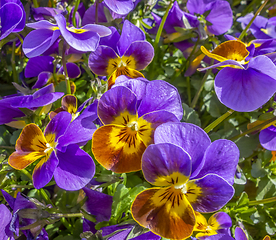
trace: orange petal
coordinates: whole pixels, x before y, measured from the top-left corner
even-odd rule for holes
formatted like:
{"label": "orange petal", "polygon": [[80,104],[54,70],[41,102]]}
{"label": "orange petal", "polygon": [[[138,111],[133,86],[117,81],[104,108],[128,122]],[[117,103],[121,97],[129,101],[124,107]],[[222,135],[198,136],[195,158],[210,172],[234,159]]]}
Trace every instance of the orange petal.
{"label": "orange petal", "polygon": [[171,239],[185,239],[191,236],[195,225],[195,215],[193,210],[191,206],[180,189],[175,189],[173,186],[168,188],[153,188],[145,190],[139,194],[137,196],[132,205],[131,209],[133,218],[142,226],[148,228],[153,232],[163,237]]}
{"label": "orange petal", "polygon": [[15,149],[16,147],[16,151],[29,152],[45,152],[43,151],[47,148],[46,146],[47,142],[40,128],[36,125],[32,123],[30,124],[28,124],[22,131],[18,139],[17,138]]}
{"label": "orange petal", "polygon": [[132,130],[128,127],[110,124],[101,127],[94,132],[92,140],[92,151],[96,159],[101,165],[107,169],[117,173],[121,173],[130,172],[141,170],[141,159],[142,155],[146,148],[145,144],[143,142],[136,132],[136,131],[131,132]]}
{"label": "orange petal", "polygon": [[44,156],[45,156],[44,152],[26,152],[18,151],[11,154],[8,160],[10,166],[16,169],[21,170],[23,169],[38,159]]}

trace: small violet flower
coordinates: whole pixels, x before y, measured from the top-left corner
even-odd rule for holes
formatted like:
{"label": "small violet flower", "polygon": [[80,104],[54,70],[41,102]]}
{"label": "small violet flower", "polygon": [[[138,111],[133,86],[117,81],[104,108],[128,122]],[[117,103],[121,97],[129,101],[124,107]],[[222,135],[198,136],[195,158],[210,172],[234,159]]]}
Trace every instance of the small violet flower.
{"label": "small violet flower", "polygon": [[154,50],[151,44],[145,40],[145,35],[143,31],[131,23],[127,20],[124,21],[121,37],[115,27],[111,27],[112,33],[110,36],[102,38],[100,42],[100,46],[95,51],[90,54],[88,63],[91,70],[96,74],[101,76],[105,76],[110,75],[108,80],[108,84],[109,88],[114,84],[117,77],[121,75],[125,75],[131,78],[144,77],[139,71],[145,68],[152,61],[154,54]]}
{"label": "small violet flower", "polygon": [[132,79],[126,80],[125,76],[118,77],[118,83],[114,87],[103,94],[99,101],[98,108],[98,116],[104,125],[95,131],[92,140],[92,151],[97,161],[108,170],[118,173],[137,171],[141,169],[141,157],[147,146],[153,142],[153,134],[156,127],[165,122],[177,122],[182,118],[183,112],[180,97],[176,89],[171,85],[164,81],[160,80],[149,81],[145,79]]}
{"label": "small violet flower", "polygon": [[248,59],[249,52],[247,49],[245,44],[238,40],[231,40],[223,43],[218,46],[210,53],[203,45],[201,48],[202,52],[208,56],[220,62],[209,67],[200,69],[200,71],[212,68],[222,68],[216,76],[215,79],[215,91],[220,101],[226,106],[236,111],[243,112],[248,112],[253,111],[265,104],[273,95],[276,91],[276,66],[267,56],[261,55]]}
{"label": "small violet flower", "polygon": [[216,211],[223,207],[232,197],[235,189],[231,186],[234,182],[234,177],[239,158],[239,151],[236,145],[232,141],[221,139],[211,143],[207,134],[200,128],[195,125],[187,123],[165,123],[156,128],[154,136],[154,140],[155,144],[148,146],[142,157],[142,169],[145,179],[156,187],[145,190],[136,196],[131,208],[133,218],[141,225],[149,229],[153,232],[163,237],[173,239],[185,239],[191,236],[196,225],[196,216],[195,211],[200,212],[207,213]]}
{"label": "small violet flower", "polygon": [[30,58],[37,56],[43,53],[47,50],[53,45],[60,35],[61,35],[70,46],[79,51],[87,52],[88,51],[95,51],[98,46],[99,41],[101,37],[107,36],[111,34],[111,31],[107,27],[95,24],[88,24],[81,28],[67,27],[66,20],[62,14],[55,15],[56,25],[46,20],[42,20],[38,22],[26,24],[27,26],[36,29],[30,32],[25,38],[23,44],[23,50],[26,56]]}
{"label": "small violet flower", "polygon": [[33,181],[34,187],[38,189],[43,187],[54,177],[58,186],[66,190],[77,190],[82,188],[93,178],[95,171],[95,165],[91,157],[86,152],[79,148],[76,141],[82,142],[82,138],[85,132],[79,127],[73,135],[70,131],[66,131],[71,121],[71,114],[67,112],[60,112],[47,125],[43,134],[40,128],[36,125],[32,123],[27,125],[22,131],[15,145],[16,152],[12,153],[9,158],[9,164],[14,168],[20,170],[25,168],[36,161],[39,160],[34,169],[33,174]]}

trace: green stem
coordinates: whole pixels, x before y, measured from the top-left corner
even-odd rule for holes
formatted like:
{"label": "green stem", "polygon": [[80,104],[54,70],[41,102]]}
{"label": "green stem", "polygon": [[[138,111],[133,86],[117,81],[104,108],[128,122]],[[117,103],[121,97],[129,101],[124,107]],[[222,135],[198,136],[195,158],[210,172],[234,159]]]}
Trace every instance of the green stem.
{"label": "green stem", "polygon": [[25,175],[31,180],[32,180],[32,176],[31,175],[26,169],[22,169],[21,172]]}
{"label": "green stem", "polygon": [[[205,74],[200,84],[200,87],[197,92],[192,102],[191,107],[192,108],[194,108],[195,107],[201,93],[203,89],[205,83],[209,74],[211,73],[212,69],[208,69]],[[212,59],[211,65],[213,65],[214,60]]]}
{"label": "green stem", "polygon": [[39,6],[37,0],[33,0],[33,4],[35,8],[38,8]]}
{"label": "green stem", "polygon": [[68,78],[68,73],[66,63],[66,59],[65,52],[66,48],[66,44],[64,41],[63,46],[62,55],[62,59],[63,69],[65,74],[65,78],[66,86],[67,94],[71,94],[71,89],[69,77]]}
{"label": "green stem", "polygon": [[269,0],[265,0],[265,1],[256,12],[252,19],[251,19],[249,23],[242,32],[239,37],[239,40],[243,40],[242,39],[245,35],[247,31],[252,24],[255,19],[259,14],[265,6]]}
{"label": "green stem", "polygon": [[207,133],[214,129],[214,128],[222,122],[234,112],[234,110],[230,110],[232,109],[229,110],[224,114],[217,119],[205,128],[204,131]]}
{"label": "green stem", "polygon": [[160,26],[159,26],[157,34],[155,40],[154,45],[154,49],[156,50],[158,46],[159,42],[163,29],[165,22],[169,13],[169,11],[171,8],[174,1],[175,0],[171,0],[171,1],[168,7],[167,8],[165,13],[162,19]]}
{"label": "green stem", "polygon": [[15,55],[16,43],[14,40],[12,47],[12,56],[11,61],[13,73],[13,79],[15,83],[18,83],[18,79],[15,63]]}
{"label": "green stem", "polygon": [[54,214],[55,217],[64,218],[67,217],[65,218],[78,217],[83,217],[83,214],[81,213],[58,213]]}
{"label": "green stem", "polygon": [[11,188],[23,188],[30,189],[35,187],[32,185],[19,185],[13,184],[8,186]]}
{"label": "green stem", "polygon": [[44,199],[47,204],[51,204],[53,206],[55,205],[53,203],[43,188],[42,188],[38,190],[41,195]]}
{"label": "green stem", "polygon": [[95,12],[95,24],[98,24],[98,12],[99,0],[96,0],[95,5],[96,3]]}
{"label": "green stem", "polygon": [[190,77],[186,77],[187,91],[188,99],[188,103],[190,107],[191,105],[191,90],[190,81]]}
{"label": "green stem", "polygon": [[267,125],[275,121],[276,121],[276,116],[272,118],[252,128],[238,135],[231,138],[229,139],[232,141],[234,141],[240,138],[241,137],[251,133],[257,131],[261,129]]}
{"label": "green stem", "polygon": [[76,20],[76,14],[78,9],[79,3],[80,5],[80,0],[77,0],[75,4],[74,11],[73,12],[73,16],[72,20],[74,27],[77,27]]}
{"label": "green stem", "polygon": [[13,146],[0,146],[0,149],[10,149],[15,150],[15,147]]}
{"label": "green stem", "polygon": [[249,206],[259,205],[260,204],[264,204],[276,202],[276,197],[272,197],[270,198],[259,200],[253,201],[249,201]]}
{"label": "green stem", "polygon": [[72,232],[72,225],[69,223],[68,222],[63,216],[60,220],[65,227],[71,232]]}

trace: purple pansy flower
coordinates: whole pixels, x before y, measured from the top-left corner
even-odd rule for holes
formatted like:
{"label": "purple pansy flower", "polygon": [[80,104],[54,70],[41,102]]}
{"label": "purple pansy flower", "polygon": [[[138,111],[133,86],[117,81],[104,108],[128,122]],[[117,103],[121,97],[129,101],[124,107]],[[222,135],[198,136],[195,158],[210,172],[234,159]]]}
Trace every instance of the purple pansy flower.
{"label": "purple pansy flower", "polygon": [[58,92],[54,92],[54,88],[53,83],[43,88],[30,95],[16,96],[8,97],[0,100],[0,124],[7,124],[13,127],[19,128],[23,128],[26,124],[24,120],[16,119],[26,116],[19,108],[27,108],[31,110],[35,110],[39,107],[43,107],[42,112],[47,110],[46,107],[60,98],[64,95],[64,93]]}
{"label": "purple pansy flower", "polygon": [[[46,224],[43,221],[39,222],[39,219],[28,218],[28,214],[26,214],[29,209],[30,212],[41,211],[37,209],[36,204],[22,196],[21,192],[17,193],[16,199],[3,190],[1,190],[2,194],[12,210],[12,215],[7,208],[3,209],[4,207],[1,208],[1,218],[2,219],[3,214],[4,216],[3,221],[8,224],[5,228],[5,232],[4,233],[1,231],[2,223],[0,229],[0,238],[3,233],[4,237],[0,239],[6,240],[10,236],[10,240],[14,240],[14,234],[19,237],[19,228],[27,226],[36,222],[38,223],[37,226],[32,228],[28,230],[21,230],[28,239],[34,239],[34,238],[42,240],[49,240],[48,235],[43,226]],[[10,221],[8,222],[8,218]],[[31,215],[34,216],[34,214]],[[5,205],[0,205],[1,206]]]}
{"label": "purple pansy flower", "polygon": [[99,25],[93,24],[88,24],[81,28],[67,27],[66,24],[66,20],[64,16],[60,14],[55,15],[56,24],[53,24],[48,21],[44,20],[34,23],[30,23],[26,26],[36,29],[30,32],[25,38],[23,44],[23,50],[26,56],[30,58],[37,56],[43,53],[53,45],[61,34],[65,40],[70,46],[79,51],[95,51],[99,43],[100,37],[108,36],[111,32],[107,27]]}
{"label": "purple pansy flower", "polygon": [[259,135],[259,140],[261,145],[266,149],[272,151],[276,151],[276,127],[273,125],[272,125],[267,128],[262,130],[261,131]]}
{"label": "purple pansy flower", "polygon": [[151,44],[145,40],[145,35],[143,31],[137,27],[127,20],[125,20],[122,31],[121,36],[115,28],[111,26],[112,34],[109,36],[101,39],[100,44],[96,51],[90,54],[88,63],[91,70],[96,74],[101,76],[105,76],[110,75],[108,80],[108,84],[109,88],[114,84],[117,77],[121,75],[125,75],[131,78],[143,77],[143,75],[138,71],[143,69],[152,61],[154,54],[154,50]]}
{"label": "purple pansy flower", "polygon": [[[48,124],[43,134],[39,127],[32,123],[26,126],[22,131],[16,143],[16,152],[12,153],[9,158],[9,164],[13,167],[20,170],[25,168],[32,163],[39,159],[40,159],[33,172],[33,185],[38,189],[43,187],[54,177],[58,186],[66,190],[77,190],[82,188],[93,178],[95,171],[95,165],[91,157],[76,144],[78,142],[83,142],[84,138],[87,139],[87,133],[91,139],[90,131],[86,132],[81,126],[81,123],[77,124],[78,127],[73,134],[69,132],[72,115],[67,112],[60,112]],[[82,121],[83,117],[79,120]]]}
{"label": "purple pansy flower", "polygon": [[211,143],[210,139],[206,133],[200,128],[195,125],[186,123],[164,123],[155,129],[154,140],[155,144],[150,145],[145,151],[142,158],[142,170],[146,180],[157,187],[148,189],[138,194],[131,207],[132,214],[134,218],[138,223],[165,238],[181,239],[190,237],[194,229],[196,222],[196,217],[194,211],[206,213],[216,211],[225,205],[232,197],[234,193],[234,189],[232,186],[236,169],[239,159],[239,151],[235,143],[228,140],[221,139]]}
{"label": "purple pansy flower", "polygon": [[[249,29],[255,38],[260,39],[267,39],[276,38],[276,17],[271,17],[273,18],[268,19],[262,16],[257,16],[249,28]],[[241,17],[236,20],[239,22],[241,22],[242,28],[245,29],[245,28],[253,17],[254,17],[254,13],[250,13],[245,16],[246,17]]]}
{"label": "purple pansy flower", "polygon": [[96,130],[92,139],[92,151],[97,161],[107,169],[119,173],[137,171],[141,169],[141,158],[143,153],[147,146],[153,142],[153,134],[157,126],[165,122],[177,122],[182,118],[183,112],[181,104],[181,100],[176,88],[164,81],[160,80],[149,81],[145,79],[128,79],[127,81],[125,76],[121,76],[113,88],[103,94],[99,101],[98,108],[98,114],[100,119],[104,125]]}
{"label": "purple pansy flower", "polygon": [[12,215],[9,209],[3,204],[1,204],[0,207],[1,218],[0,219],[0,239],[5,240],[9,240],[7,239],[14,240],[13,232],[9,229],[9,226],[12,219]]}
{"label": "purple pansy flower", "polygon": [[23,30],[25,26],[26,16],[26,14],[23,6],[20,0],[1,0],[0,5],[0,29],[1,33],[0,36],[0,40],[1,40],[8,36],[10,33],[15,32],[19,32]]}
{"label": "purple pansy flower", "polygon": [[218,46],[210,53],[203,45],[200,50],[209,57],[219,61],[218,63],[206,68],[200,69],[199,70],[205,70],[211,68],[218,68],[223,67],[215,77],[215,90],[219,100],[226,106],[236,111],[245,112],[253,111],[265,104],[273,95],[276,91],[276,65],[266,56],[262,55],[248,59],[249,52],[247,49],[245,44],[237,40],[231,40],[223,43]]}

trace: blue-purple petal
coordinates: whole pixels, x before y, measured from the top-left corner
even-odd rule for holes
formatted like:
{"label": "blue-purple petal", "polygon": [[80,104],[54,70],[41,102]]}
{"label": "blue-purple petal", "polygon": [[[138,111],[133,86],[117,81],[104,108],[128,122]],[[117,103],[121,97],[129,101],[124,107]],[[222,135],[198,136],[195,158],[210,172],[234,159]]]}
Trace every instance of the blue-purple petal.
{"label": "blue-purple petal", "polygon": [[170,175],[174,173],[179,173],[189,178],[191,171],[191,159],[189,155],[180,147],[170,143],[161,143],[159,144],[153,144],[148,146],[145,151],[142,157],[142,170],[146,180],[151,183],[154,184],[156,180],[160,177],[165,177]]}
{"label": "blue-purple petal", "polygon": [[13,232],[9,230],[9,225],[12,219],[12,215],[8,208],[3,204],[1,204],[0,207],[1,216],[0,221],[0,239],[4,240],[8,240],[11,236],[11,239],[15,239],[13,237]]}
{"label": "blue-purple petal", "polygon": [[259,135],[259,140],[261,145],[266,149],[272,151],[276,151],[276,128],[275,126],[271,126],[261,131]]}
{"label": "blue-purple petal", "polygon": [[238,240],[248,240],[248,239],[244,231],[240,227],[236,227],[235,232],[235,239]]}
{"label": "blue-purple petal", "polygon": [[146,92],[144,97],[142,100],[138,109],[138,115],[141,116],[149,112],[160,110],[165,110],[172,113],[176,115],[179,120],[181,120],[183,115],[183,110],[180,96],[177,89],[172,85],[166,82],[166,81],[159,80],[155,80],[149,82],[146,87]]}
{"label": "blue-purple petal", "polygon": [[125,1],[117,0],[104,0],[104,1],[108,8],[112,10],[114,12],[121,15],[125,15],[129,13],[129,12],[133,10],[134,6],[135,6],[133,1],[131,0],[123,0]]}
{"label": "blue-purple petal", "polygon": [[74,144],[67,147],[65,152],[57,151],[57,156],[59,160],[59,163],[54,173],[54,177],[58,186],[63,189],[71,191],[80,189],[90,182],[93,177],[95,173],[95,165],[91,157],[84,151]]}
{"label": "blue-purple petal", "polygon": [[223,139],[215,141],[207,148],[203,159],[204,163],[203,167],[195,178],[200,178],[210,173],[216,174],[220,176],[226,180],[229,184],[233,185],[234,181],[234,177],[239,159],[239,150],[235,143],[231,141]]}
{"label": "blue-purple petal", "polygon": [[26,78],[36,77],[37,76],[42,72],[51,72],[52,74],[54,67],[53,62],[54,58],[50,56],[38,56],[36,57],[30,58],[26,65],[24,74]]}

